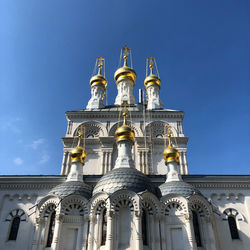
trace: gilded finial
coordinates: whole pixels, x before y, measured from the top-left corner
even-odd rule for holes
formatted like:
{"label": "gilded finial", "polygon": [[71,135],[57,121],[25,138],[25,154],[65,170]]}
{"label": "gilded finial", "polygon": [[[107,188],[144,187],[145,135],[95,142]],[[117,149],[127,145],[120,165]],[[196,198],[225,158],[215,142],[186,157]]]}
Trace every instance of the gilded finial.
{"label": "gilded finial", "polygon": [[128,113],[128,107],[127,109],[128,104],[127,102],[123,102],[121,106],[122,108],[121,113],[122,111],[123,121],[122,127],[121,125],[120,127],[118,122],[118,127],[115,133],[116,141],[116,142],[125,141],[129,141],[133,143],[134,143],[134,136],[135,138],[133,127],[132,129],[131,123],[129,126],[126,121]]}
{"label": "gilded finial", "polygon": [[[144,81],[144,84],[146,88],[147,88],[155,84],[159,86],[160,88],[161,84],[161,81],[159,77],[159,74],[157,68],[156,62],[154,57],[151,56],[147,58],[146,63],[146,77]],[[154,67],[156,70],[157,74],[156,76],[153,72]],[[148,74],[148,67],[150,71],[150,74]]]}
{"label": "gilded finial", "polygon": [[123,66],[129,66],[127,65],[128,55],[129,55],[128,51],[130,51],[130,48],[125,45],[122,49],[123,52],[124,64]]}
{"label": "gilded finial", "polygon": [[[80,126],[77,131],[78,138],[78,142],[76,147],[72,150],[70,156],[71,154],[71,162],[73,163],[78,162],[82,162],[80,163],[84,164],[86,157],[87,156],[85,150],[84,151],[85,146],[85,144],[83,148],[81,145],[81,142],[83,138],[83,134],[85,133],[85,128],[84,126]],[[83,131],[84,128],[84,133]]]}
{"label": "gilded finial", "polygon": [[168,141],[168,147],[166,147],[166,138],[165,141],[165,148],[163,152],[163,157],[165,161],[166,164],[170,162],[174,162],[179,163],[179,157],[180,155],[177,149],[174,147],[173,146],[171,139],[173,135],[172,127],[169,125],[168,124],[165,128],[165,135],[167,135]]}
{"label": "gilded finial", "polygon": [[[95,69],[94,67],[94,73],[92,74],[96,74],[90,80],[90,85],[92,86],[97,86],[95,85],[103,86],[105,90],[106,89],[107,83],[107,81],[105,77],[105,59],[101,56],[96,59]],[[101,73],[101,71],[103,67],[104,65],[104,77]],[[98,73],[97,70],[97,66],[98,68]]]}
{"label": "gilded finial", "polygon": [[98,74],[101,75],[101,70],[103,66],[103,64],[104,58],[100,56],[100,57],[97,58],[98,62]]}
{"label": "gilded finial", "polygon": [[[119,64],[119,68],[116,71],[114,75],[114,78],[116,82],[117,85],[121,80],[126,79],[130,79],[133,81],[133,85],[135,84],[136,78],[136,74],[134,70],[132,68],[132,59],[131,50],[129,47],[125,46],[121,49],[121,51]],[[122,56],[124,60],[124,63],[122,67],[120,67],[121,62],[122,60]],[[130,68],[128,65],[128,58],[130,55]]]}
{"label": "gilded finial", "polygon": [[150,56],[148,59],[149,63],[150,73],[150,75],[153,75],[153,69],[154,65],[153,61],[155,60],[154,57]]}

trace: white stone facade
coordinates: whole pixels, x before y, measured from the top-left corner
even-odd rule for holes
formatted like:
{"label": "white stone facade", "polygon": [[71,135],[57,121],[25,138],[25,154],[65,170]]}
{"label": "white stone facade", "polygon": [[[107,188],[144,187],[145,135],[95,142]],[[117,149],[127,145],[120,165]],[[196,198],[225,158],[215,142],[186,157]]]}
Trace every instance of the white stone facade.
{"label": "white stone facade", "polygon": [[[46,249],[61,250],[181,250],[248,250],[250,243],[250,176],[222,176],[188,175],[188,168],[186,155],[188,138],[184,136],[182,125],[184,112],[159,108],[163,108],[158,97],[159,107],[136,104],[132,93],[133,83],[128,79],[123,79],[118,85],[118,95],[115,103],[121,105],[125,100],[130,105],[128,119],[132,124],[135,135],[135,143],[115,142],[115,132],[118,126],[120,107],[115,105],[107,106],[93,101],[94,91],[86,110],[72,111],[66,113],[68,124],[66,135],[63,139],[63,159],[61,169],[61,175],[49,176],[0,176],[0,249],[17,250],[42,250]],[[147,178],[153,188],[149,190],[139,190],[131,176],[127,179],[133,189],[128,189],[126,185],[117,189],[123,177],[117,176],[116,190],[109,192],[104,188],[92,194],[91,188],[95,188],[103,177],[122,168],[130,168],[138,174],[138,185],[140,178]],[[166,166],[162,156],[164,145],[165,125],[171,125],[173,134],[173,143],[180,153],[179,164],[170,163]],[[80,163],[71,163],[70,152],[76,145],[77,130],[82,124],[85,128],[87,158],[84,166]],[[165,185],[166,194],[160,189]],[[188,188],[193,192],[188,194]],[[103,93],[99,94],[99,101]],[[130,89],[125,91],[124,86]]]}

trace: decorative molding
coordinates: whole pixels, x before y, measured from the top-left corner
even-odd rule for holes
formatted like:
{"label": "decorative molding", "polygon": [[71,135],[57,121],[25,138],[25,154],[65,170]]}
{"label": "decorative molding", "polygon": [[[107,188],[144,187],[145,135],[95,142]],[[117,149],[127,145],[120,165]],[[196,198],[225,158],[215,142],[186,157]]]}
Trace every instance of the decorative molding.
{"label": "decorative molding", "polygon": [[49,190],[53,188],[59,184],[45,184],[27,183],[11,183],[9,184],[0,184],[0,190],[28,190],[32,189],[32,191],[37,190],[39,190],[38,191],[42,189]]}
{"label": "decorative molding", "polygon": [[12,210],[8,215],[5,220],[6,221],[12,221],[12,219],[16,217],[20,217],[20,220],[23,221],[27,221],[27,217],[25,212],[23,212],[25,211],[19,208]]}

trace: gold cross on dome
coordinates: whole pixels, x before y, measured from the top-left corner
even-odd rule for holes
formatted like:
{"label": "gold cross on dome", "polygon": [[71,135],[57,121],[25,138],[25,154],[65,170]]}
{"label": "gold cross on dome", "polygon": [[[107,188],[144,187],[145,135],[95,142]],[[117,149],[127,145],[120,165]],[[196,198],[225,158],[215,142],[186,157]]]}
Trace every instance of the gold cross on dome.
{"label": "gold cross on dome", "polygon": [[100,57],[97,58],[98,62],[98,74],[101,74],[101,70],[103,66],[103,64],[104,58],[100,56]]}
{"label": "gold cross on dome", "polygon": [[167,125],[166,127],[167,131],[167,135],[169,143],[169,146],[173,145],[172,144],[171,139],[173,135],[173,133],[170,125]]}
{"label": "gold cross on dome", "polygon": [[80,146],[82,138],[83,138],[83,127],[85,126],[79,126],[78,131],[77,129],[78,139],[78,146]]}
{"label": "gold cross on dome", "polygon": [[122,49],[123,53],[124,62],[124,66],[127,66],[127,62],[128,56],[129,55],[128,51],[130,51],[130,48],[125,45]]}
{"label": "gold cross on dome", "polygon": [[153,74],[153,70],[154,62],[153,64],[154,59],[155,58],[151,56],[148,58],[150,71],[151,76]]}

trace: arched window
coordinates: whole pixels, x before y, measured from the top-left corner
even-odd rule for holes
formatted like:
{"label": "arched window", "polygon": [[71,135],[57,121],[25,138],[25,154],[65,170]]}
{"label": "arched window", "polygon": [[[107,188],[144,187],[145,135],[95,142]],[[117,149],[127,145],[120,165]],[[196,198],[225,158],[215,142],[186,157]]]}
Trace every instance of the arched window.
{"label": "arched window", "polygon": [[199,219],[197,213],[194,211],[192,211],[193,223],[195,238],[197,246],[197,247],[201,247],[202,245],[200,231],[199,223]]}
{"label": "arched window", "polygon": [[107,218],[106,213],[106,209],[105,207],[102,213],[102,226],[101,231],[102,229],[101,234],[101,246],[105,245],[106,243],[107,226]]}
{"label": "arched window", "polygon": [[17,236],[20,223],[21,220],[19,216],[15,217],[14,218],[12,221],[11,227],[8,240],[16,240]]}
{"label": "arched window", "polygon": [[148,244],[147,229],[147,215],[145,209],[142,209],[142,233],[143,245],[147,246]]}
{"label": "arched window", "polygon": [[228,222],[230,230],[232,240],[233,239],[239,239],[239,235],[237,227],[236,221],[234,216],[228,216]]}
{"label": "arched window", "polygon": [[46,247],[51,247],[52,242],[53,238],[55,223],[55,219],[56,211],[53,211],[50,217],[49,227],[48,231],[47,242]]}

